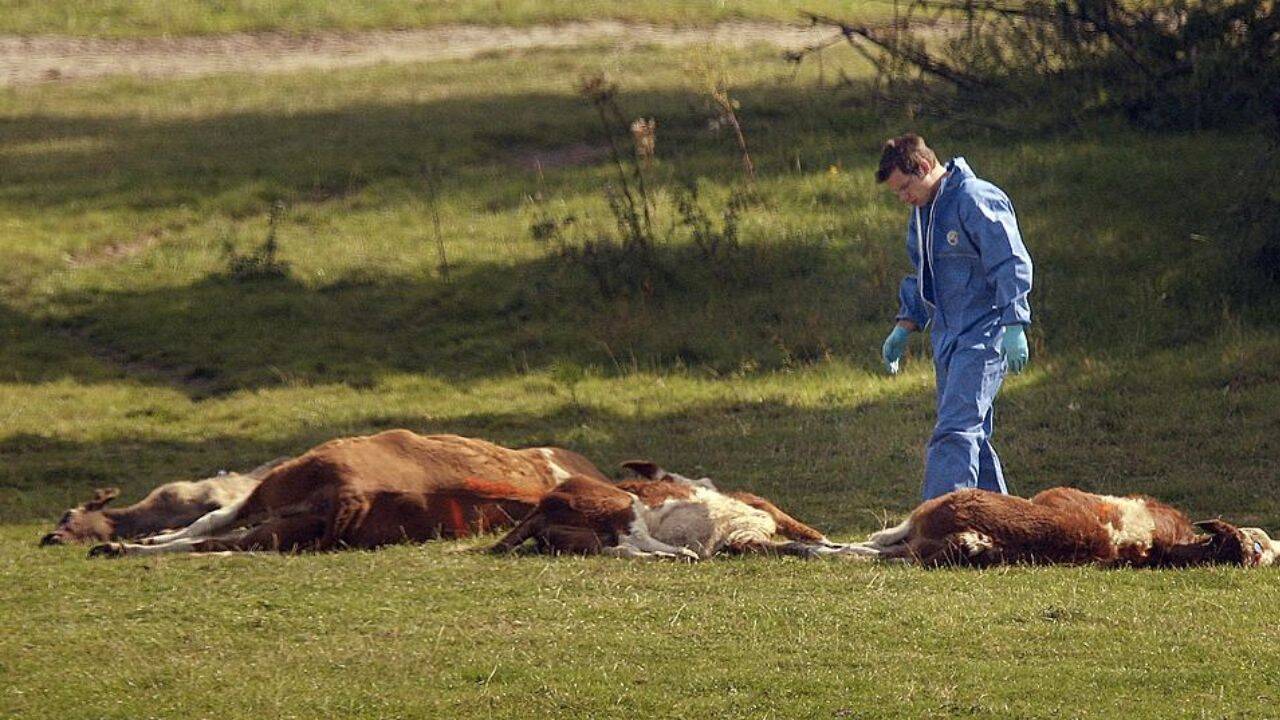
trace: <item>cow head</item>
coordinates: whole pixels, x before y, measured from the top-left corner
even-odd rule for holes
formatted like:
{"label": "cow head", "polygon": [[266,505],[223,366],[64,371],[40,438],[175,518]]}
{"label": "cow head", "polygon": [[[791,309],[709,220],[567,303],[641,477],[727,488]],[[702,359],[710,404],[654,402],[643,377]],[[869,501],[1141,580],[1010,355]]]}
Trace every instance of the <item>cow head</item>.
{"label": "cow head", "polygon": [[1264,547],[1237,527],[1218,519],[1196,522],[1195,526],[1209,533],[1211,537],[1206,546],[1216,561],[1243,565],[1247,567],[1263,564]]}
{"label": "cow head", "polygon": [[104,507],[119,495],[119,488],[100,488],[95,490],[94,497],[79,506],[66,511],[53,531],[45,535],[40,542],[41,546],[109,540],[113,537],[114,523],[103,511]]}
{"label": "cow head", "polygon": [[1280,564],[1280,542],[1275,541],[1261,528],[1250,527],[1239,529],[1252,544],[1260,556],[1259,565],[1268,566]]}

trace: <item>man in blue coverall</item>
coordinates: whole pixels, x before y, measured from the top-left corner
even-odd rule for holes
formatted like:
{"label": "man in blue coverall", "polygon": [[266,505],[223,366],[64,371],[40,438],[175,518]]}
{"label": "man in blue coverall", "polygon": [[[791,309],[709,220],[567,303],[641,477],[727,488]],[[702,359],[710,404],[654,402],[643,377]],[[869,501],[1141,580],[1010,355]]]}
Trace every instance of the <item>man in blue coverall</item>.
{"label": "man in blue coverall", "polygon": [[992,445],[994,400],[1007,369],[1020,373],[1030,358],[1024,327],[1031,321],[1028,297],[1032,283],[1032,262],[1020,235],[1012,204],[1003,190],[977,177],[961,157],[942,165],[920,136],[908,134],[885,142],[876,178],[913,209],[908,224],[907,251],[916,273],[901,281],[896,325],[882,346],[887,371],[895,374],[911,331],[930,329],[936,375],[938,419],[927,448],[923,498],[927,500],[954,490],[975,487],[1005,494],[1007,490],[1000,461]]}

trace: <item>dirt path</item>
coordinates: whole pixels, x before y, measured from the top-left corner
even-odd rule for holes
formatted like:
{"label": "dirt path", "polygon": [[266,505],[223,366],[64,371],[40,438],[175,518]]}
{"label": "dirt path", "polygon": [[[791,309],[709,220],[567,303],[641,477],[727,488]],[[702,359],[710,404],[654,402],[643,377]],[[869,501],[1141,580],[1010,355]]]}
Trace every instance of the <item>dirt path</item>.
{"label": "dirt path", "polygon": [[0,85],[7,86],[121,75],[155,78],[189,77],[225,72],[251,72],[266,73],[359,66],[385,62],[400,63],[469,58],[485,52],[539,48],[559,48],[605,43],[626,47],[641,45],[679,46],[703,43],[736,46],[767,42],[782,48],[797,48],[829,36],[833,31],[776,24],[736,22],[705,28],[675,28],[604,21],[520,28],[469,26],[453,26],[428,29],[304,35],[277,33],[244,33],[197,37],[134,39],[77,38],[57,36],[0,36]]}

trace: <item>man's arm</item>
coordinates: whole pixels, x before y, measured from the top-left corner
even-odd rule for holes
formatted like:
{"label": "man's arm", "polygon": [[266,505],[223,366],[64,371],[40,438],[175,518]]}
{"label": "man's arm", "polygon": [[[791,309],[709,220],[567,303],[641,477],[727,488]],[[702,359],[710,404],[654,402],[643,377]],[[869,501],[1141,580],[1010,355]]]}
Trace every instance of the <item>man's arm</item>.
{"label": "man's arm", "polygon": [[[917,275],[907,275],[901,283],[899,290],[899,311],[895,319],[895,326],[882,345],[882,357],[887,371],[892,375],[898,372],[900,360],[906,348],[910,332],[918,330],[928,323],[928,312],[919,294]],[[908,254],[913,265],[918,271],[920,262],[909,224],[907,240]]]}
{"label": "man's arm", "polygon": [[920,261],[914,234],[909,223],[909,227],[907,235],[907,248],[909,258],[916,273],[905,276],[900,284],[899,293],[899,310],[894,322],[912,331],[919,330],[927,325],[929,320],[929,313],[921,297],[918,284],[918,276]]}
{"label": "man's arm", "polygon": [[1028,297],[1032,284],[1033,268],[1031,259],[1021,237],[1012,205],[1007,196],[995,186],[987,185],[966,193],[959,212],[965,229],[978,248],[987,281],[996,291],[996,304],[1000,312],[1000,321],[1002,325],[1028,324],[1032,321]]}

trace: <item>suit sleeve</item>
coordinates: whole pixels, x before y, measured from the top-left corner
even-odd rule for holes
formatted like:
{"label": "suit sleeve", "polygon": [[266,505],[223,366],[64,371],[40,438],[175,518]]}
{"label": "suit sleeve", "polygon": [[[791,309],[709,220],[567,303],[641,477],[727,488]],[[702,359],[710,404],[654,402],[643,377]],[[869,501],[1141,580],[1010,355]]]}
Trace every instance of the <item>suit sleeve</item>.
{"label": "suit sleeve", "polygon": [[1012,204],[1004,193],[993,186],[984,186],[966,192],[960,208],[961,221],[970,238],[978,248],[987,281],[995,290],[997,308],[1003,325],[1031,323],[1031,314],[1028,297],[1032,287],[1033,268],[1030,256],[1022,240]]}
{"label": "suit sleeve", "polygon": [[918,281],[918,275],[920,264],[916,241],[910,220],[907,235],[907,251],[913,267],[917,272],[904,277],[899,287],[899,310],[894,322],[908,320],[915,323],[918,330],[923,330],[927,325],[930,319],[928,310],[921,297]]}

